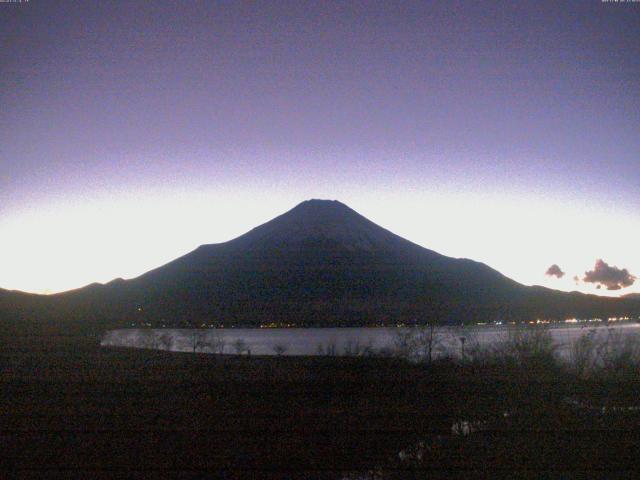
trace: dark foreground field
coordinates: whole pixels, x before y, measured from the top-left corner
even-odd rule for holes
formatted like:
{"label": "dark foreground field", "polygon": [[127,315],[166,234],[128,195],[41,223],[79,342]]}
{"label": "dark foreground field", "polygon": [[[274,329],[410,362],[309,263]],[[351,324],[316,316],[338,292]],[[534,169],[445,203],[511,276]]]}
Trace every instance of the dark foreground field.
{"label": "dark foreground field", "polygon": [[[634,478],[640,459],[640,412],[627,408],[640,400],[637,376],[627,375],[606,380],[579,380],[557,369],[486,364],[460,366],[446,361],[427,368],[392,359],[323,357],[301,358],[222,357],[210,355],[99,348],[94,340],[71,338],[38,341],[19,339],[4,342],[0,356],[0,469],[19,478],[127,478],[132,476],[162,478],[468,478],[479,476],[514,478],[582,478],[584,473],[603,478]],[[476,422],[462,425],[455,434],[451,427],[458,421]]]}

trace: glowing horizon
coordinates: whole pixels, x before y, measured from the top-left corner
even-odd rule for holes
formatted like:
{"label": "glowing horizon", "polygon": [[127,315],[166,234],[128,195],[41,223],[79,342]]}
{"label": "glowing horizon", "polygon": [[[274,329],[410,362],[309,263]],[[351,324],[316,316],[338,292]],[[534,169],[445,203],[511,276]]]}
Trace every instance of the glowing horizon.
{"label": "glowing horizon", "polygon": [[[311,198],[336,198],[393,233],[443,254],[477,260],[524,284],[607,295],[640,292],[640,280],[615,292],[571,280],[576,274],[581,280],[600,258],[611,267],[598,274],[640,273],[640,256],[633,244],[640,236],[638,209],[640,197],[640,45],[636,36],[640,9],[628,2],[504,2],[269,2],[249,8],[242,2],[156,2],[18,2],[0,3],[0,30],[5,33],[1,56],[0,128],[0,287],[35,292],[57,292],[119,277],[132,278],[189,252],[200,244],[227,241]],[[561,279],[544,275],[554,263],[566,274]]]}
{"label": "glowing horizon", "polygon": [[[297,194],[272,195],[269,202],[254,200],[256,193],[212,192],[134,195],[74,203],[63,203],[0,221],[0,232],[7,247],[0,254],[0,287],[35,293],[55,293],[81,287],[94,282],[105,283],[116,278],[133,278],[189,252],[199,245],[229,241],[287,211],[308,198],[327,198],[340,200],[379,225],[413,242],[447,256],[468,258],[485,263],[510,278],[526,285],[540,285],[558,290],[617,296],[640,291],[638,284],[613,292],[582,281],[585,272],[592,269],[597,258],[602,258],[612,265],[628,268],[633,275],[640,272],[633,239],[640,235],[640,222],[622,214],[614,215],[604,209],[587,212],[570,203],[560,208],[553,202],[546,203],[523,198],[518,201],[502,195],[410,192],[401,195],[378,189],[370,193],[361,191],[347,195],[310,195],[304,199]],[[626,224],[625,233],[612,250],[601,247],[609,233]],[[561,279],[545,276],[546,268],[555,263],[567,274]],[[602,226],[587,242],[582,234],[595,224]],[[573,280],[574,275],[581,277],[578,286]],[[525,207],[528,215],[520,215]]]}

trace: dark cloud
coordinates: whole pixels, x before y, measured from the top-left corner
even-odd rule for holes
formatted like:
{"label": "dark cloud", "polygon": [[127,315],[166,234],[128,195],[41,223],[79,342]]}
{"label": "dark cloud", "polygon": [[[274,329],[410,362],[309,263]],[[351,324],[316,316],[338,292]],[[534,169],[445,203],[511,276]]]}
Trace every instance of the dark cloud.
{"label": "dark cloud", "polygon": [[547,269],[546,274],[546,275],[550,276],[554,276],[559,279],[563,277],[565,274],[557,264],[553,264]]}
{"label": "dark cloud", "polygon": [[601,259],[598,259],[593,270],[585,272],[584,282],[594,283],[597,284],[597,288],[604,286],[609,290],[619,290],[619,289],[631,286],[635,281],[636,277],[630,274],[627,269],[620,269],[614,266],[610,266]]}

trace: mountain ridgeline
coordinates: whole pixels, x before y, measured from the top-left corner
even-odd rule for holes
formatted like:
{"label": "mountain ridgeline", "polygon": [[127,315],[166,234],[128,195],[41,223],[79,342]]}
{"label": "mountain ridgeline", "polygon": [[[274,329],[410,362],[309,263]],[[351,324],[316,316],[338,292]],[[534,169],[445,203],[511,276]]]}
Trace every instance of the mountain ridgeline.
{"label": "mountain ridgeline", "polygon": [[5,324],[20,329],[23,324],[90,331],[142,323],[155,325],[182,326],[209,324],[231,326],[257,326],[270,323],[303,326],[352,326],[423,322],[449,323],[503,321],[523,321],[541,318],[554,319],[640,315],[640,300],[636,298],[616,299],[521,285],[483,264],[471,260],[446,257],[404,239],[373,223],[338,201],[310,200],[300,204],[288,212],[229,242],[202,246],[184,256],[134,279],[114,281],[104,285],[94,284],[81,289],[50,296],[31,295],[17,292],[0,291],[0,314]]}

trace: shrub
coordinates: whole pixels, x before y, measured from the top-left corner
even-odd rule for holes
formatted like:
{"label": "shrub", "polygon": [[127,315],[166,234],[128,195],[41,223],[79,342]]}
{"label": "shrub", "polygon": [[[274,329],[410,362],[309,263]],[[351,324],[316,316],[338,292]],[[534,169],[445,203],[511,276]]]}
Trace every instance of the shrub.
{"label": "shrub", "polygon": [[596,366],[597,354],[596,347],[595,330],[591,330],[587,333],[582,335],[574,342],[569,346],[569,357],[568,355],[569,369],[574,373],[580,377],[587,377],[592,373]]}
{"label": "shrub", "polygon": [[603,338],[596,342],[595,348],[596,354],[596,365],[601,369],[601,373],[608,375],[621,376],[637,374],[640,367],[640,338],[638,334],[627,334],[623,336],[620,332],[612,328],[609,328]]}
{"label": "shrub", "polygon": [[555,368],[558,366],[556,353],[557,349],[548,327],[545,325],[518,325],[513,328],[508,328],[506,340],[497,343],[493,348],[493,357],[503,362],[508,363],[520,368],[524,368],[540,370]]}

